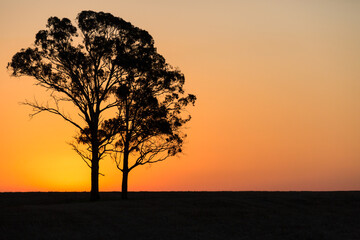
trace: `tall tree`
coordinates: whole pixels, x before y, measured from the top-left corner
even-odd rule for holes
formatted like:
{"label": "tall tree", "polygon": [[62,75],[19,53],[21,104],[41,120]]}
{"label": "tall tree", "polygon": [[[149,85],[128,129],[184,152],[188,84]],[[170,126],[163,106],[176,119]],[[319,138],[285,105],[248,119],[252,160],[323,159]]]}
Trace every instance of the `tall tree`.
{"label": "tall tree", "polygon": [[105,124],[111,132],[117,128],[118,132],[114,146],[114,157],[118,169],[122,171],[122,198],[127,200],[128,184],[128,178],[129,172],[137,166],[159,162],[182,151],[183,140],[187,136],[181,132],[183,125],[190,120],[190,115],[184,114],[185,107],[189,104],[194,104],[196,99],[194,95],[190,94],[186,95],[183,89],[184,81],[184,75],[178,70],[173,68],[167,64],[162,56],[154,52],[147,66],[132,72],[120,85],[117,89],[116,95],[118,102],[118,116]]}
{"label": "tall tree", "polygon": [[[60,19],[56,17],[49,17],[46,29],[37,32],[34,46],[22,50],[15,54],[8,66],[14,76],[31,76],[36,80],[36,84],[48,90],[53,101],[44,105],[37,102],[24,102],[34,109],[33,115],[43,112],[49,112],[59,116],[78,129],[77,143],[73,145],[76,150],[91,169],[91,200],[99,200],[99,162],[107,153],[107,146],[113,141],[113,137],[118,129],[105,126],[104,112],[115,112],[110,110],[119,104],[114,95],[115,91],[131,74],[144,67],[156,50],[153,45],[153,39],[146,31],[142,30],[123,20],[108,13],[88,11],[82,11],[77,17],[77,29],[68,18]],[[63,111],[63,102],[70,102],[78,112],[80,119],[76,120]],[[85,152],[78,146],[85,146]]]}

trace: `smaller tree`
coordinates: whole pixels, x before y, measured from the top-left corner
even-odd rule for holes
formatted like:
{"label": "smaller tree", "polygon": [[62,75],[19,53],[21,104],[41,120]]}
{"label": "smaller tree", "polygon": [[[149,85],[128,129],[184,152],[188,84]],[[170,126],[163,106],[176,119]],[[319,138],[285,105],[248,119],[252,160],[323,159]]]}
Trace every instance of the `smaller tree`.
{"label": "smaller tree", "polygon": [[183,125],[190,120],[190,115],[185,116],[183,112],[188,104],[195,104],[196,97],[191,94],[185,95],[183,88],[184,80],[184,76],[179,70],[175,70],[165,62],[162,56],[158,54],[154,54],[149,68],[144,71],[133,72],[118,88],[116,94],[118,102],[118,116],[115,118],[106,122],[109,131],[117,127],[118,133],[113,150],[113,154],[117,167],[122,173],[122,198],[127,200],[128,182],[128,178],[129,172],[137,166],[159,162],[182,151],[183,141],[186,136],[181,130]]}

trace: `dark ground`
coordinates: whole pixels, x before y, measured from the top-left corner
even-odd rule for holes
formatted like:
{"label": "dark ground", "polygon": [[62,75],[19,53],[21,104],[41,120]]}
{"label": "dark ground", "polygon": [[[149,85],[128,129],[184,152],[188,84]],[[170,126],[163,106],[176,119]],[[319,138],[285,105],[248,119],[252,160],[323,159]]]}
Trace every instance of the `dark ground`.
{"label": "dark ground", "polygon": [[123,202],[120,198],[120,193],[114,192],[101,193],[102,200],[98,202],[88,202],[89,193],[55,193],[0,193],[0,239],[86,239],[210,239],[263,239],[267,240],[276,239],[334,239],[338,240],[360,239],[360,192],[149,192],[129,193],[129,200]]}

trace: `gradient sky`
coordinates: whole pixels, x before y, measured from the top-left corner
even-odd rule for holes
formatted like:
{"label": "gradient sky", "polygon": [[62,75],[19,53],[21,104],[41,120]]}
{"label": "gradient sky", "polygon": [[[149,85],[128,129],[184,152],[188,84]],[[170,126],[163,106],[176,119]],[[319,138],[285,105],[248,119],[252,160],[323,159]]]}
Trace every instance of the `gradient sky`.
{"label": "gradient sky", "polygon": [[[31,109],[18,103],[36,98],[45,100],[48,93],[33,85],[34,80],[25,77],[17,78],[10,77],[5,67],[16,52],[31,45],[37,31],[44,29],[49,16],[67,17],[73,20],[80,11],[87,10],[110,12],[149,32],[153,37],[158,50],[170,64],[180,68],[186,77],[185,90],[198,96],[197,105],[189,110],[193,118],[186,130],[188,135],[183,154],[161,163],[140,167],[130,173],[129,184],[130,191],[263,190],[360,190],[360,1],[353,0],[293,1],[228,0],[220,1],[199,0],[167,1],[163,0],[147,1],[89,0],[81,1],[24,1],[0,1],[0,191],[88,191],[90,187],[90,170],[68,144],[75,134],[75,128],[54,115],[43,113],[30,120]],[[121,175],[110,158],[100,162],[100,171],[106,175],[100,178],[100,191],[121,190]]]}

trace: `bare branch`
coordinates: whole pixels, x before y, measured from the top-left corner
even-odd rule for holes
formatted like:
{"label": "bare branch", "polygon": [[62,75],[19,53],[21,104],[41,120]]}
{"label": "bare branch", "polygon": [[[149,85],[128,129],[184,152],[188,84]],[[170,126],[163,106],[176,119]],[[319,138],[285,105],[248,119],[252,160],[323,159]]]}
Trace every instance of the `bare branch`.
{"label": "bare branch", "polygon": [[31,106],[33,109],[34,113],[30,114],[30,117],[33,117],[38,114],[42,112],[48,112],[58,115],[68,122],[72,124],[76,127],[81,130],[83,130],[83,128],[75,122],[68,116],[67,116],[59,111],[58,106],[58,104],[56,104],[57,106],[56,108],[51,108],[53,107],[39,105],[37,101],[36,101],[33,103],[26,101],[24,102],[23,102],[20,104]]}
{"label": "bare branch", "polygon": [[[89,168],[92,168],[91,163],[91,158],[90,158],[78,148],[75,144],[71,143],[67,143],[72,146],[74,151],[77,153],[86,164]],[[106,176],[105,175],[99,172],[98,174],[102,176]]]}

